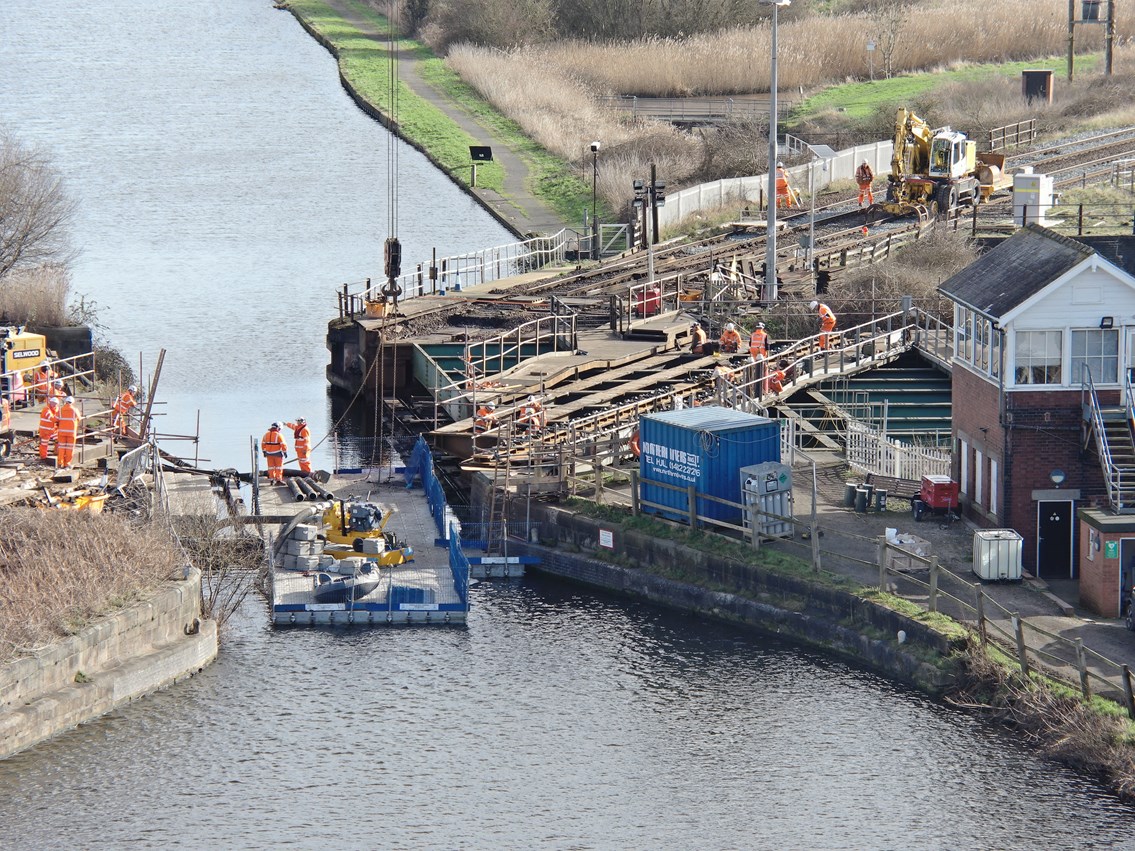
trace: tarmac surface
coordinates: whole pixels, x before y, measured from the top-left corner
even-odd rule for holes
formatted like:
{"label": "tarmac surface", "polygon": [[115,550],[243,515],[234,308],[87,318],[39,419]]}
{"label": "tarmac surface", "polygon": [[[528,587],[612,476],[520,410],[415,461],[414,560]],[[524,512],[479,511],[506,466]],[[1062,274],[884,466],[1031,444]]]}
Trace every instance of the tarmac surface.
{"label": "tarmac surface", "polygon": [[[418,70],[418,59],[413,52],[401,51],[398,57],[398,77],[415,94],[436,107],[481,144],[492,146],[494,159],[504,170],[504,194],[481,187],[471,188],[460,182],[461,187],[475,196],[503,224],[521,237],[531,233],[554,234],[566,227],[567,223],[553,210],[533,194],[529,188],[533,179],[527,162],[513,146],[457,103],[425,81]],[[345,0],[326,0],[327,4],[364,36],[385,46],[389,36],[357,11]]]}
{"label": "tarmac surface", "polygon": [[[850,473],[843,460],[830,453],[809,452],[817,462],[817,521],[821,529],[822,566],[825,570],[850,575],[867,585],[878,585],[879,574],[876,562],[877,540],[889,528],[927,540],[941,567],[948,569],[959,581],[940,581],[940,588],[973,604],[978,586],[999,607],[1070,641],[1080,638],[1086,647],[1120,665],[1135,667],[1135,635],[1127,630],[1123,620],[1103,618],[1079,606],[1079,580],[1067,579],[1042,580],[1027,574],[1020,582],[993,582],[981,580],[972,570],[974,531],[979,528],[965,519],[949,521],[942,516],[915,522],[908,504],[901,500],[888,500],[888,511],[859,513],[842,505],[847,482],[864,480]],[[1075,657],[1049,639],[1027,629],[1025,635],[1028,647],[1069,658],[1061,674],[1074,683],[1078,676],[1071,664]],[[803,467],[794,470],[795,516],[805,519],[811,511],[811,482]],[[900,581],[898,590],[904,596],[925,604],[926,591]],[[987,608],[986,615],[1011,633],[1011,619],[995,607]],[[1089,659],[1088,666],[1106,676],[1115,677],[1115,670]],[[800,546],[778,545],[797,555],[808,555]],[[925,582],[929,571],[915,571],[914,575]],[[939,609],[954,616],[947,603]],[[963,592],[967,584],[971,589],[968,599]],[[853,560],[872,562],[869,566]]]}

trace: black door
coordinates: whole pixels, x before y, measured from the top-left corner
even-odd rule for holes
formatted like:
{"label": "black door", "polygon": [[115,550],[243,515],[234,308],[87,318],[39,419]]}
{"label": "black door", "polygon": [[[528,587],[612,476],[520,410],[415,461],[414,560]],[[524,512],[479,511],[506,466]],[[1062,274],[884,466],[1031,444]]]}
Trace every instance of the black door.
{"label": "black door", "polygon": [[1074,569],[1072,554],[1073,526],[1073,503],[1069,501],[1043,501],[1038,503],[1038,516],[1037,573],[1039,577],[1052,579],[1072,577]]}

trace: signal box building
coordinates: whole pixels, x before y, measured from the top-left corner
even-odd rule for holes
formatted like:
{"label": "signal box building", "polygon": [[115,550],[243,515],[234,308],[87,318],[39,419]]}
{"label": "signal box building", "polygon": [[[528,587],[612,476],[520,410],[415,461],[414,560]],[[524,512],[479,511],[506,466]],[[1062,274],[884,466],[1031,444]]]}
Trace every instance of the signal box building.
{"label": "signal box building", "polygon": [[[954,469],[965,513],[982,527],[1015,529],[1022,535],[1024,568],[1045,579],[1081,577],[1081,600],[1112,616],[1121,596],[1121,559],[1118,545],[1109,566],[1102,550],[1089,559],[1080,547],[1103,542],[1096,527],[1111,523],[1130,528],[1130,545],[1123,546],[1128,561],[1135,560],[1135,512],[1135,481],[1135,459],[1127,378],[1135,364],[1135,237],[1070,239],[1037,225],[1028,225],[939,286],[954,305],[953,410]],[[1092,603],[1097,584],[1099,603]]]}

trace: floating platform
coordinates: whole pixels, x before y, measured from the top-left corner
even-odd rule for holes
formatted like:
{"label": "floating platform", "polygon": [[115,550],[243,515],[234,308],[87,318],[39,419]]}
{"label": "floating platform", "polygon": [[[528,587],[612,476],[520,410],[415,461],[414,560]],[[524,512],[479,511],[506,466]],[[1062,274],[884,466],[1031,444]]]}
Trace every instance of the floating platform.
{"label": "floating platform", "polygon": [[[401,543],[413,549],[413,561],[386,566],[370,562],[370,576],[378,585],[357,599],[346,593],[342,602],[321,602],[315,593],[322,574],[323,583],[339,579],[338,566],[305,570],[270,569],[270,617],[274,626],[349,625],[459,624],[467,622],[469,563],[449,545],[436,546],[436,528],[425,493],[421,489],[407,490],[401,478],[382,484],[367,481],[367,476],[336,476],[328,484],[340,498],[363,499],[378,506],[384,516],[391,513],[386,529],[395,533]],[[317,503],[298,503],[293,505],[301,520]],[[355,561],[367,558],[363,553],[358,553]],[[349,568],[344,568],[347,577],[355,573]]]}

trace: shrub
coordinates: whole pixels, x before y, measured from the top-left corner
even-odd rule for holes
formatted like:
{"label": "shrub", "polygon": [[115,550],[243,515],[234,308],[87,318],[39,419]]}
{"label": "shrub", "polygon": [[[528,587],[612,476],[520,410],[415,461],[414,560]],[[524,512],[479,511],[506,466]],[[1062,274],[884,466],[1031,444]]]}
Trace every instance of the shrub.
{"label": "shrub", "polygon": [[71,285],[70,273],[63,265],[47,264],[37,267],[13,269],[0,279],[0,324],[20,325],[31,324],[46,326],[56,326],[68,324],[67,304]]}

